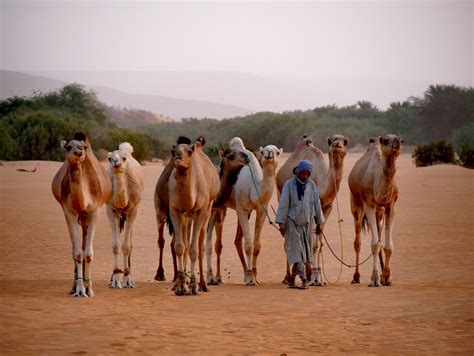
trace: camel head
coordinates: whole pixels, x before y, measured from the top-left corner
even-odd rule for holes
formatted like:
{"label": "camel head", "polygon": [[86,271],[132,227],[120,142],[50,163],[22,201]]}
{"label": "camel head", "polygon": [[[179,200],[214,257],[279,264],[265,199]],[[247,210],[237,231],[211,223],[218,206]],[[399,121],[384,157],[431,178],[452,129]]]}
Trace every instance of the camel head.
{"label": "camel head", "polygon": [[220,164],[219,171],[220,175],[226,170],[232,173],[238,173],[244,166],[248,164],[249,158],[246,152],[239,150],[229,148],[224,151],[219,150],[219,155],[222,159]]}
{"label": "camel head", "polygon": [[396,135],[392,134],[387,134],[379,138],[379,141],[381,149],[381,151],[384,157],[388,157],[390,156],[394,158],[398,157],[403,146],[403,139],[400,137]]}
{"label": "camel head", "polygon": [[191,167],[192,156],[194,152],[195,148],[195,144],[182,143],[177,145],[173,146],[172,152],[174,165],[177,170],[181,172],[186,170]]}
{"label": "camel head", "polygon": [[300,138],[298,142],[297,141],[296,149],[299,148],[306,146],[313,146],[313,142],[314,144],[312,137],[306,134],[303,134]]}
{"label": "camel head", "polygon": [[246,150],[246,149],[241,138],[237,137],[235,137],[230,140],[229,145],[230,149],[240,150],[241,151]]}
{"label": "camel head", "polygon": [[282,152],[283,154],[283,150],[282,148],[278,149],[276,146],[272,145],[268,145],[263,148],[261,146],[259,150],[261,157],[262,155],[262,162],[263,166],[273,163],[275,170],[278,164],[278,157]]}
{"label": "camel head", "polygon": [[75,133],[73,140],[67,142],[63,140],[60,145],[66,150],[66,159],[71,166],[80,166],[86,157],[86,151],[90,148],[85,134],[81,132],[77,132],[79,133]]}
{"label": "camel head", "polygon": [[327,138],[327,140],[329,152],[333,154],[333,155],[337,154],[340,158],[344,158],[347,152],[347,150],[348,138],[344,136],[337,134]]}
{"label": "camel head", "polygon": [[122,172],[126,169],[127,159],[133,152],[133,147],[129,142],[125,142],[119,145],[119,149],[112,152],[109,152],[108,157],[111,167],[113,172]]}

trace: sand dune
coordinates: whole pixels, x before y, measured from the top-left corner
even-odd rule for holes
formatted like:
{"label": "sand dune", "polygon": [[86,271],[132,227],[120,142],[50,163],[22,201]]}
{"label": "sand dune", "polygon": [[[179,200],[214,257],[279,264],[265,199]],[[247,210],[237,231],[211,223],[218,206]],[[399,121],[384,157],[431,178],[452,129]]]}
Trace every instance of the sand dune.
{"label": "sand dune", "polygon": [[[394,230],[393,287],[367,288],[371,272],[371,261],[361,267],[361,285],[350,285],[353,270],[343,267],[339,282],[303,291],[288,289],[280,283],[285,269],[283,241],[277,230],[267,223],[264,227],[259,265],[259,287],[242,286],[243,274],[233,242],[236,220],[234,211],[229,211],[225,226],[223,261],[226,283],[198,296],[176,297],[171,290],[172,265],[167,238],[165,268],[168,282],[153,282],[158,260],[157,236],[153,205],[154,187],[163,165],[147,165],[144,199],[141,205],[133,242],[133,271],[138,288],[131,290],[112,290],[107,287],[113,265],[110,230],[104,209],[101,214],[94,245],[95,254],[92,269],[96,298],[71,298],[68,293],[72,277],[71,245],[61,209],[51,195],[50,182],[61,163],[42,162],[37,173],[19,172],[17,168],[33,169],[37,162],[8,162],[0,168],[0,230],[2,253],[0,264],[0,353],[73,354],[110,354],[267,353],[436,354],[474,354],[474,171],[451,165],[415,168],[407,154],[399,158],[397,172],[400,196]],[[360,154],[351,154],[346,158],[345,175],[339,196],[345,260],[353,264],[353,226],[349,208],[347,175]],[[326,234],[332,247],[341,254],[335,208],[326,227]],[[337,279],[340,265],[325,248],[325,273],[331,283]],[[362,257],[370,253],[369,236],[363,238]],[[271,204],[276,208],[276,193]]]}

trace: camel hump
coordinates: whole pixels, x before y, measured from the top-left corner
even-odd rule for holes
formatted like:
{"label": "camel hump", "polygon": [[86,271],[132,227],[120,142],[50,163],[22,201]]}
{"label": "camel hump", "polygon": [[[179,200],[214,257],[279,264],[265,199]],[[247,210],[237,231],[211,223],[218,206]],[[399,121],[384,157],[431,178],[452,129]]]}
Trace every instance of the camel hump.
{"label": "camel hump", "polygon": [[201,135],[202,136],[200,136],[195,140],[195,144],[197,144],[201,146],[204,146],[206,142],[205,137]]}
{"label": "camel hump", "polygon": [[80,131],[82,132],[76,132],[74,135],[73,139],[79,141],[85,141],[87,140],[87,136],[84,132]]}
{"label": "camel hump", "polygon": [[187,137],[183,136],[179,136],[177,141],[177,145],[184,144],[189,144],[187,145],[191,144],[191,140]]}
{"label": "camel hump", "polygon": [[134,150],[132,145],[131,144],[127,142],[124,142],[119,145],[119,149],[120,151],[125,153],[126,154],[132,154]]}

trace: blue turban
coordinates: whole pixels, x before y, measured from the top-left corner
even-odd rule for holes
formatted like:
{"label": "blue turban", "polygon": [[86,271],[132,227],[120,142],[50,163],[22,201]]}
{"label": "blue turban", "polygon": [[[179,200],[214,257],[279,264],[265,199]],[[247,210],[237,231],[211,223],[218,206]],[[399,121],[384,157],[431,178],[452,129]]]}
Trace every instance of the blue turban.
{"label": "blue turban", "polygon": [[293,172],[296,174],[298,174],[303,171],[310,171],[308,172],[312,173],[313,166],[311,162],[307,160],[300,160],[298,164],[294,169]]}

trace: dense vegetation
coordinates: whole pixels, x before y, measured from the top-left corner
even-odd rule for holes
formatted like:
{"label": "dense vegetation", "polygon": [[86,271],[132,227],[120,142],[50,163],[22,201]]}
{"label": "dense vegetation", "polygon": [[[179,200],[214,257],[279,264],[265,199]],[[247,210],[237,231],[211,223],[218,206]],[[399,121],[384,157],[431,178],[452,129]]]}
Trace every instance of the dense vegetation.
{"label": "dense vegetation", "polygon": [[63,160],[65,156],[60,147],[60,141],[64,139],[71,139],[75,131],[83,131],[87,133],[94,149],[100,155],[101,150],[111,151],[118,148],[119,143],[126,141],[130,142],[134,147],[134,156],[140,161],[164,154],[163,152],[164,146],[158,141],[145,133],[119,128],[116,124],[111,122],[107,114],[107,107],[98,101],[94,93],[85,91],[81,86],[73,84],[66,86],[59,91],[46,94],[38,94],[31,98],[25,98],[15,97],[0,101],[0,159],[13,160]]}
{"label": "dense vegetation", "polygon": [[[31,98],[10,98],[0,102],[0,159],[33,159],[62,160],[64,156],[59,147],[60,140],[71,137],[75,130],[87,131],[95,149],[114,150],[121,141],[129,141],[135,147],[135,156],[140,160],[156,157],[168,158],[170,148],[178,136],[185,135],[192,139],[204,134],[207,140],[206,151],[212,156],[233,137],[239,136],[251,150],[271,143],[283,148],[288,152],[292,150],[298,137],[305,133],[312,135],[317,145],[324,150],[327,137],[337,133],[349,137],[349,148],[359,144],[365,146],[370,138],[387,133],[393,133],[403,137],[406,145],[429,145],[435,141],[447,141],[458,155],[458,161],[466,167],[473,166],[474,146],[474,89],[458,87],[453,85],[431,85],[421,98],[412,98],[403,102],[393,102],[385,112],[368,101],[360,101],[354,105],[342,107],[330,105],[305,111],[291,111],[279,113],[265,112],[225,120],[185,118],[178,122],[164,122],[147,125],[160,117],[145,111],[108,108],[98,101],[94,93],[84,91],[79,85],[68,85],[59,91],[46,94],[39,94]],[[121,122],[130,118],[135,119],[134,126],[143,123],[136,131],[119,127],[113,120]],[[420,152],[426,152],[426,146]]]}

